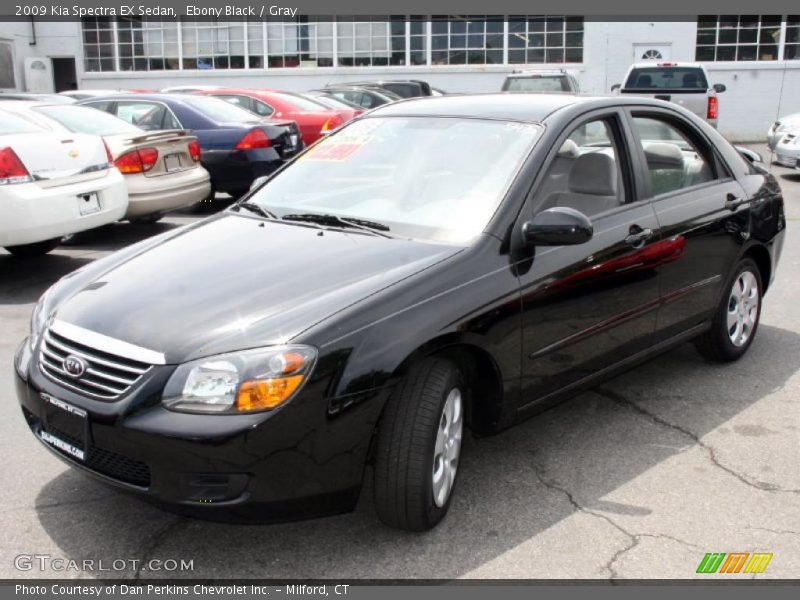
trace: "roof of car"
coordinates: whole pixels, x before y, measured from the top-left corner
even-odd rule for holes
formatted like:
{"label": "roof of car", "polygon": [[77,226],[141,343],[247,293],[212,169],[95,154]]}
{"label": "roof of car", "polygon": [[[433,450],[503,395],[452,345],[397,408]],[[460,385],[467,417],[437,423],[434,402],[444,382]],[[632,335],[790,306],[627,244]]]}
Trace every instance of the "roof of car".
{"label": "roof of car", "polygon": [[543,122],[552,114],[564,108],[581,104],[587,109],[629,105],[640,105],[667,106],[667,102],[641,97],[601,96],[566,94],[510,92],[494,93],[411,98],[382,106],[372,110],[369,115],[392,116],[442,116],[487,118],[514,121]]}
{"label": "roof of car", "polygon": [[191,94],[181,93],[139,93],[135,94],[125,93],[115,93],[101,96],[89,98],[79,101],[79,104],[109,100],[142,101],[147,101],[174,102],[185,103],[187,98],[196,97]]}

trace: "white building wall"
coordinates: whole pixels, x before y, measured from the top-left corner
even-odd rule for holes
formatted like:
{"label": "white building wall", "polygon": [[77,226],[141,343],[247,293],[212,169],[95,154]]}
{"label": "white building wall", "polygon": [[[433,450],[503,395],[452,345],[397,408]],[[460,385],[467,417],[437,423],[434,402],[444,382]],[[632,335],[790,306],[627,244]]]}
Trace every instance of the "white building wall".
{"label": "white building wall", "polygon": [[[390,78],[420,78],[451,92],[483,92],[499,90],[505,76],[512,68],[502,66],[456,67],[452,66],[365,68],[302,68],[261,71],[179,71],[123,73],[83,73],[80,22],[36,23],[37,43],[32,47],[30,23],[4,23],[0,31],[0,39],[12,40],[15,44],[18,89],[24,90],[24,58],[28,56],[51,57],[75,56],[79,87],[110,89],[157,89],[173,85],[204,84],[250,87],[264,87],[300,91],[321,87],[331,82]],[[800,61],[733,63],[707,63],[712,83],[724,83],[728,89],[720,98],[719,128],[724,135],[735,141],[763,141],[768,126],[780,115],[800,111]],[[584,91],[594,94],[608,94],[612,85],[621,81],[634,58],[634,46],[640,43],[667,49],[670,60],[693,61],[695,51],[696,23],[692,21],[670,22],[604,22],[586,21],[584,37],[584,63],[569,69],[578,77]]]}

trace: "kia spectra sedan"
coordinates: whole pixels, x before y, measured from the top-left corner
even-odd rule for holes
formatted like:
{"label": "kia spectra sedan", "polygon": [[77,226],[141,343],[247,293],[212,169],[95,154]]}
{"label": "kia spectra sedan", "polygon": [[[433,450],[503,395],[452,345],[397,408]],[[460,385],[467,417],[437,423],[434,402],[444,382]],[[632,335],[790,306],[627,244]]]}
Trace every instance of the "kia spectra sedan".
{"label": "kia spectra sedan", "polygon": [[380,107],[314,145],[223,213],[129,247],[66,276],[45,293],[33,312],[30,335],[15,354],[17,394],[31,432],[47,449],[77,469],[183,513],[215,519],[269,521],[353,510],[369,465],[378,517],[391,526],[412,530],[432,529],[448,511],[460,471],[462,439],[468,428],[476,435],[492,434],[603,379],[690,339],[705,358],[720,361],[739,360],[755,339],[764,295],[774,278],[785,232],[783,198],[774,177],[745,159],[708,124],[674,104],[638,97],[595,98],[559,95],[496,94],[407,100]]}

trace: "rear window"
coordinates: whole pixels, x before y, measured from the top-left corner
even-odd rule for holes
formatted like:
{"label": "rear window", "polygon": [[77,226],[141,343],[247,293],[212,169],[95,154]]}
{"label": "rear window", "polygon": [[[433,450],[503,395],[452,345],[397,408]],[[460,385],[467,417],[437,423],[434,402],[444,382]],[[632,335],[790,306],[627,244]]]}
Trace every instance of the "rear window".
{"label": "rear window", "polygon": [[235,123],[252,123],[260,120],[254,114],[242,108],[233,105],[223,100],[214,97],[192,96],[186,96],[182,100],[187,104],[194,108],[209,118],[216,122]]}
{"label": "rear window", "polygon": [[566,77],[560,76],[546,77],[543,76],[539,77],[526,77],[508,78],[506,91],[535,92],[563,92],[570,91],[569,84]]}
{"label": "rear window", "polygon": [[632,69],[624,86],[624,90],[708,90],[708,85],[703,70],[696,67],[645,67]]}
{"label": "rear window", "polygon": [[40,132],[43,131],[30,122],[22,118],[4,111],[0,111],[0,135],[7,134],[15,134]]}
{"label": "rear window", "polygon": [[313,100],[291,94],[276,92],[270,94],[277,99],[291,105],[297,110],[315,112],[329,110],[327,107]]}
{"label": "rear window", "polygon": [[55,120],[71,131],[79,133],[98,135],[133,134],[141,134],[143,130],[117,117],[97,109],[78,106],[45,106],[33,108],[34,110]]}

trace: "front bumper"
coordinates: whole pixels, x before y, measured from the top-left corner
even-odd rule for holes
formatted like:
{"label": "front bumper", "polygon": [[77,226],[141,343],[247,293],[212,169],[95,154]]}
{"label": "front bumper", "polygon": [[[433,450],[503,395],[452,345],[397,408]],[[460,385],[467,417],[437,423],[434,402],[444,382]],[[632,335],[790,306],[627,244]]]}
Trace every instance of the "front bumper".
{"label": "front bumper", "polygon": [[[328,381],[309,381],[300,394],[280,409],[269,413],[224,416],[183,414],[167,410],[160,405],[160,393],[174,368],[169,366],[156,368],[120,400],[108,402],[86,398],[48,379],[39,368],[35,352],[32,357],[25,340],[15,356],[16,392],[26,421],[35,437],[58,457],[74,467],[106,483],[147,498],[168,509],[196,517],[235,522],[267,522],[339,513],[354,509],[357,500],[370,441],[382,402],[356,402],[353,409],[332,418],[323,394]],[[85,460],[79,460],[42,439],[42,431],[58,436],[60,432],[48,427],[43,393],[88,412],[88,428]],[[386,391],[376,391],[368,395],[375,400]]]}
{"label": "front bumper", "polygon": [[238,192],[247,190],[255,179],[272,173],[283,165],[284,160],[273,147],[250,150],[207,150],[202,153],[202,164],[209,173],[214,190],[222,192]]}
{"label": "front bumper", "polygon": [[797,166],[800,158],[800,144],[783,145],[779,144],[775,151],[775,162],[783,166],[794,168]]}

